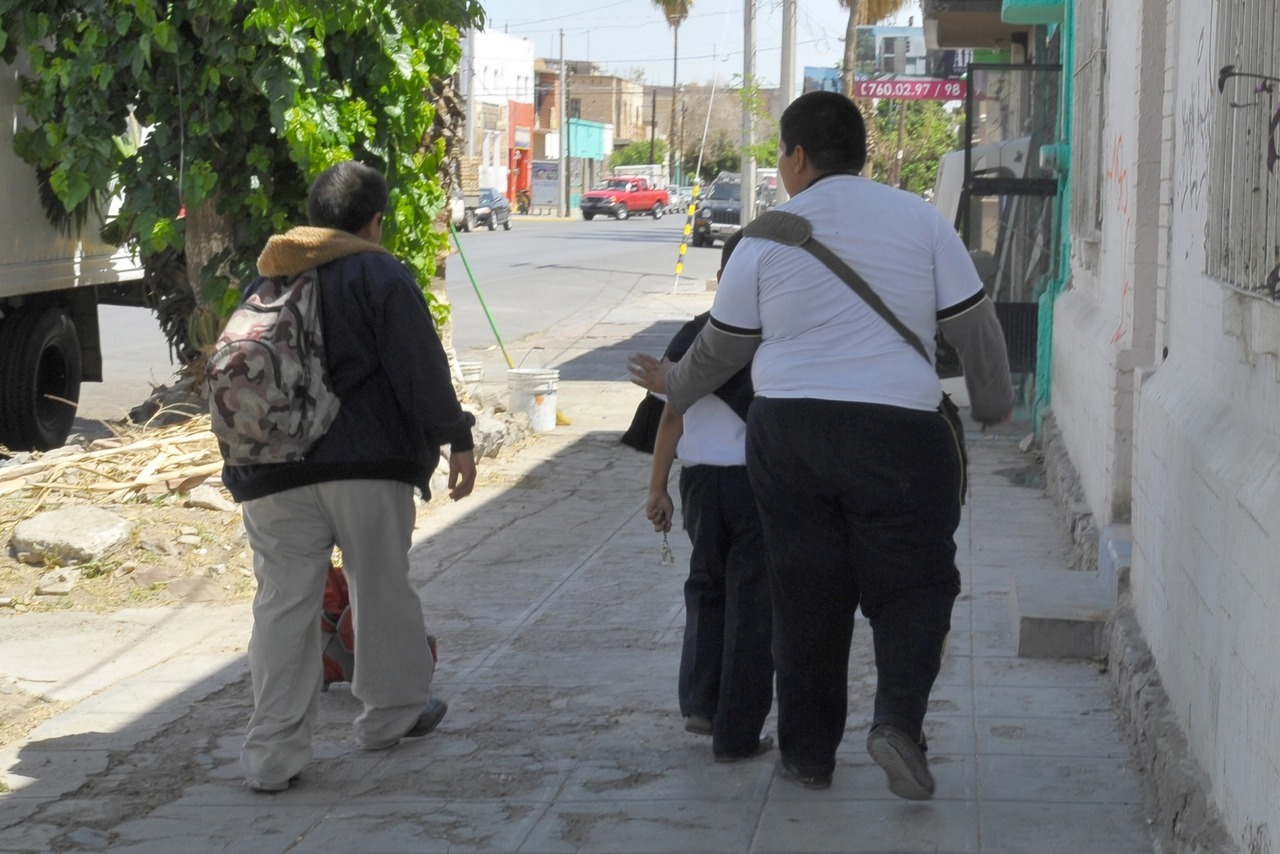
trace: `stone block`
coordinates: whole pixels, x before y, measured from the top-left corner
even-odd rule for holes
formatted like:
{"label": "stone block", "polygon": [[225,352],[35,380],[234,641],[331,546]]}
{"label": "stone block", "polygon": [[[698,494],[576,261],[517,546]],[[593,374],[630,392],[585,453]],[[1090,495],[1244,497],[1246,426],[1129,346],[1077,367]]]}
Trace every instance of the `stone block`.
{"label": "stone block", "polygon": [[1129,570],[1132,564],[1132,533],[1130,524],[1117,524],[1106,525],[1100,533],[1099,542],[1098,567],[1099,578],[1112,606],[1117,601],[1121,588],[1127,586]]}
{"label": "stone block", "polygon": [[1014,643],[1018,656],[1033,658],[1099,658],[1104,654],[1106,625],[1111,613],[1112,604],[1096,572],[1049,571],[1022,573],[1015,577],[1012,594],[1009,598]]}

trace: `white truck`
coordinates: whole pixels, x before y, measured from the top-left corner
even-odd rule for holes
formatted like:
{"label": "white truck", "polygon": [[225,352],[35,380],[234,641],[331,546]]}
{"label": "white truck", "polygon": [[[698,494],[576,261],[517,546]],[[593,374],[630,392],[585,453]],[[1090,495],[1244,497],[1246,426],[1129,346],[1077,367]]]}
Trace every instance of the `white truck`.
{"label": "white truck", "polygon": [[0,445],[10,450],[46,450],[63,445],[73,424],[82,381],[103,381],[97,306],[104,304],[139,306],[144,304],[143,270],[130,254],[97,240],[101,223],[88,221],[79,236],[62,234],[49,223],[43,211],[35,171],[13,152],[13,132],[27,120],[16,103],[19,68],[0,63],[0,118],[4,118],[0,134]]}

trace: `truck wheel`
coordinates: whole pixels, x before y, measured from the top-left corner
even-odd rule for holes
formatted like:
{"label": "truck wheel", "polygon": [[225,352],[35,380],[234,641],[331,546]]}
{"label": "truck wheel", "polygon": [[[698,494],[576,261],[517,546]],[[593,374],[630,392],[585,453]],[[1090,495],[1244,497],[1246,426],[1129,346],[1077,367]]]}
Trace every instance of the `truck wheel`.
{"label": "truck wheel", "polygon": [[583,212],[582,216],[585,221],[592,221],[595,215],[592,213]]}
{"label": "truck wheel", "polygon": [[496,212],[491,211],[487,219],[487,227],[490,232],[495,231],[497,226],[496,219]]}
{"label": "truck wheel", "polygon": [[655,220],[661,219],[665,212],[665,210],[659,201],[655,203],[652,209],[652,215]]}
{"label": "truck wheel", "polygon": [[695,248],[700,248],[703,244],[703,238],[701,232],[695,230],[692,234],[691,239],[691,245]]}
{"label": "truck wheel", "polygon": [[619,208],[615,215],[615,219],[620,221],[625,220],[629,217],[629,210],[624,206]]}
{"label": "truck wheel", "polygon": [[51,450],[64,444],[74,422],[81,383],[81,351],[74,324],[63,309],[54,308],[20,310],[0,323],[0,431],[0,442],[14,450]]}

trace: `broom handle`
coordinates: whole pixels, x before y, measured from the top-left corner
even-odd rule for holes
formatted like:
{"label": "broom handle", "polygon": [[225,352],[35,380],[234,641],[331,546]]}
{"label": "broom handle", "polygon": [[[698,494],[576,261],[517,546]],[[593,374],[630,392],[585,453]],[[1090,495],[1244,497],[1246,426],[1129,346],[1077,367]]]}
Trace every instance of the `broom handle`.
{"label": "broom handle", "polygon": [[507,350],[484,298],[461,245],[455,226],[450,221],[449,228],[471,283],[497,342],[509,368],[516,367]]}

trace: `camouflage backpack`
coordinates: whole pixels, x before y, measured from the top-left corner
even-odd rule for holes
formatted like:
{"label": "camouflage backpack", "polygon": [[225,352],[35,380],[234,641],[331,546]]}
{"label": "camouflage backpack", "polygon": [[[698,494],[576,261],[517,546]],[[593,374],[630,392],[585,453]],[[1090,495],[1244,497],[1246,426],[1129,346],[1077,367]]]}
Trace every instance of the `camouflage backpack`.
{"label": "camouflage backpack", "polygon": [[259,278],[229,318],[206,368],[212,431],[226,447],[226,462],[236,465],[300,461],[329,428],[338,414],[340,402],[328,382],[322,334],[318,276],[314,268],[291,277]]}

